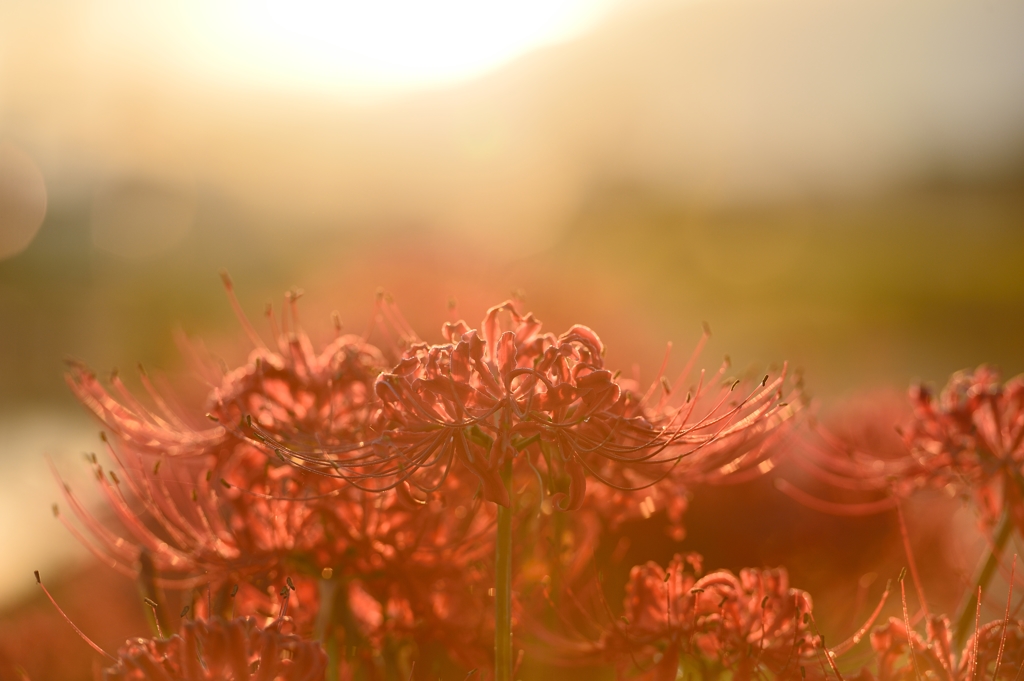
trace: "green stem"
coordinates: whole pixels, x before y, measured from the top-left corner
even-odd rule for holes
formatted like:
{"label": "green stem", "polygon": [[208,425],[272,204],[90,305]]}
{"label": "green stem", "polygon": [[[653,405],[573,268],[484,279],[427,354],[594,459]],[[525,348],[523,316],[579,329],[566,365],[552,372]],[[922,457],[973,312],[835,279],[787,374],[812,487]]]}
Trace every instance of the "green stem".
{"label": "green stem", "polygon": [[340,664],[339,649],[337,637],[333,636],[324,642],[325,648],[328,658],[328,663],[326,677],[329,681],[338,681],[340,678]]}
{"label": "green stem", "polygon": [[512,474],[512,463],[510,459],[504,465],[502,471],[503,482],[509,494],[509,507],[497,506],[497,530],[495,560],[495,681],[512,681],[513,666],[512,651],[511,609],[512,581],[512,524],[513,504],[511,480]]}
{"label": "green stem", "polygon": [[973,587],[965,593],[957,612],[954,639],[955,649],[959,650],[964,644],[967,638],[967,634],[973,622],[976,609],[976,595],[980,586],[983,591],[994,575],[999,565],[1003,550],[1013,532],[1014,527],[1008,507],[1005,508],[994,533],[993,542],[984,560],[980,565],[973,581]]}

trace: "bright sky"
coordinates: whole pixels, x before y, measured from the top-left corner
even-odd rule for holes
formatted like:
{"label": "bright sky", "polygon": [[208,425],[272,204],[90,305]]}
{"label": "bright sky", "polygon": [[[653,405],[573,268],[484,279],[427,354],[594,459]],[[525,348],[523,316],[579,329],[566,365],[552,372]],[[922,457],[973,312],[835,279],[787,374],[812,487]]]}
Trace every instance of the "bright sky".
{"label": "bright sky", "polygon": [[154,10],[153,4],[116,0],[98,3],[101,10],[94,23],[95,35],[101,45],[111,38],[132,42],[146,50],[159,50],[163,56],[204,75],[227,76],[231,81],[333,90],[340,92],[391,91],[455,81],[477,75],[542,45],[568,39],[586,30],[604,16],[616,0],[219,0],[194,0]]}

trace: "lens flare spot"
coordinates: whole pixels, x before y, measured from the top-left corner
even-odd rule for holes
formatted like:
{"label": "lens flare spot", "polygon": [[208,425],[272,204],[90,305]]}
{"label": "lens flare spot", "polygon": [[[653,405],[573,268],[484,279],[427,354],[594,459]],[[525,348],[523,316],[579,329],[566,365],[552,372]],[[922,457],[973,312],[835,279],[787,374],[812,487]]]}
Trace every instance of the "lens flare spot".
{"label": "lens flare spot", "polygon": [[24,251],[34,239],[45,217],[47,205],[47,193],[43,176],[31,157],[16,145],[6,141],[0,143],[0,259],[11,257]]}

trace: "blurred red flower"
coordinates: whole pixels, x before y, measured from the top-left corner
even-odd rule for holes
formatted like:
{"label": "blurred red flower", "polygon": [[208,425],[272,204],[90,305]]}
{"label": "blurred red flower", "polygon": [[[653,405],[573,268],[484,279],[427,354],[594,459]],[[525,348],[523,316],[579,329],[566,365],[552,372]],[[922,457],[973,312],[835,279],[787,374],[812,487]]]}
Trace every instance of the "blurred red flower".
{"label": "blurred red flower", "polygon": [[262,681],[323,681],[327,667],[327,656],[319,643],[302,639],[295,632],[290,618],[279,619],[262,629],[251,618],[187,620],[181,626],[180,633],[169,638],[131,639],[118,651],[116,663],[103,671],[103,681],[248,681],[253,678]]}
{"label": "blurred red flower", "polygon": [[863,681],[910,681],[922,678],[942,678],[954,681],[967,681],[975,679],[1017,679],[1024,664],[1024,620],[1010,620],[1005,628],[1002,620],[991,622],[981,627],[967,642],[962,651],[957,652],[953,643],[953,635],[949,620],[944,616],[933,616],[928,619],[925,638],[908,628],[903,620],[894,618],[871,633],[871,644],[877,659],[877,673],[863,671],[857,678]]}

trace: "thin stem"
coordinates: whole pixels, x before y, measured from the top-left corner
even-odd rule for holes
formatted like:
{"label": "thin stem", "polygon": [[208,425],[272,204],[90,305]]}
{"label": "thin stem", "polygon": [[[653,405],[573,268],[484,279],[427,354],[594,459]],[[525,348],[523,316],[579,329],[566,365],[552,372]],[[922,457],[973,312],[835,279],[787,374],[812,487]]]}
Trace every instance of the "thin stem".
{"label": "thin stem", "polygon": [[959,649],[964,645],[974,612],[974,597],[978,590],[986,588],[997,570],[1000,563],[1002,552],[1013,532],[1014,526],[1007,506],[1003,512],[995,531],[992,543],[972,582],[972,589],[967,592],[958,609],[954,637],[955,648]]}
{"label": "thin stem", "polygon": [[328,638],[324,643],[325,648],[328,658],[326,677],[329,681],[338,681],[340,678],[340,656],[343,652],[339,651],[338,639],[336,635]]}
{"label": "thin stem", "polygon": [[904,516],[900,502],[897,498],[895,503],[901,534],[903,544],[911,575],[920,602],[920,606],[927,621],[929,613],[924,592],[918,572]]}
{"label": "thin stem", "polygon": [[512,474],[512,462],[510,458],[502,467],[502,480],[509,494],[509,507],[497,506],[497,529],[495,563],[495,681],[512,681],[513,666],[511,617],[512,565],[512,524],[513,504],[511,480]]}
{"label": "thin stem", "polygon": [[322,642],[328,655],[328,661],[327,680],[332,681],[338,681],[340,675],[338,655],[337,634],[331,625],[333,620],[335,600],[337,596],[338,582],[325,575],[333,575],[325,571],[324,576],[319,582],[320,611],[318,613],[314,626],[314,637]]}

